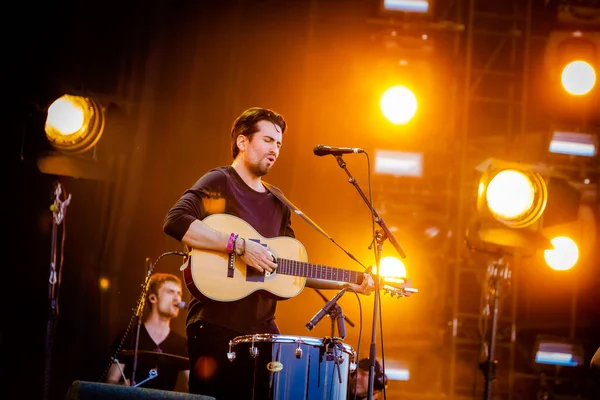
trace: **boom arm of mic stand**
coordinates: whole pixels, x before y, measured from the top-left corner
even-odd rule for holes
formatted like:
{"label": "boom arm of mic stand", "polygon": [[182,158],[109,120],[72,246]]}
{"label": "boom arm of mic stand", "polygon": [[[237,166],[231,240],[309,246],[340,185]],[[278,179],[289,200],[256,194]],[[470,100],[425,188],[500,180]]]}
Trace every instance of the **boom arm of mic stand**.
{"label": "boom arm of mic stand", "polygon": [[383,220],[372,206],[371,203],[363,191],[358,184],[355,178],[351,175],[349,171],[346,167],[346,164],[342,156],[336,155],[335,157],[340,167],[345,171],[349,178],[349,182],[354,186],[370,209],[371,209],[376,222],[380,225],[384,233],[382,240],[388,238],[393,246],[401,257],[402,258],[406,258],[406,255],[402,248],[389,229]]}

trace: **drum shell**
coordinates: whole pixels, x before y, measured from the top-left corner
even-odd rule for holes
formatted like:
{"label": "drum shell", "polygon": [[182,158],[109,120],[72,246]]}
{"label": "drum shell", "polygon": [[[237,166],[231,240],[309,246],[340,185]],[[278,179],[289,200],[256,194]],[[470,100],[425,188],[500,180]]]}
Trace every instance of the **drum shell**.
{"label": "drum shell", "polygon": [[[318,400],[346,400],[347,396],[348,379],[355,357],[353,349],[339,340],[277,335],[249,335],[235,338],[232,342],[231,350],[236,355],[233,361],[236,376],[244,377],[237,382],[248,387],[244,391],[251,394],[251,399],[280,400]],[[334,359],[338,360],[337,366]]]}

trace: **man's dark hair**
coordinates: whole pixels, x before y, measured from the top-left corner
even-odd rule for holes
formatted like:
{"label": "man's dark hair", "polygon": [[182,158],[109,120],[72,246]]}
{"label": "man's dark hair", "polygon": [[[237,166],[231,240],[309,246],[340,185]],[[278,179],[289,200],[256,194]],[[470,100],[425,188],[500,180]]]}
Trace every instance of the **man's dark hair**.
{"label": "man's dark hair", "polygon": [[[388,382],[388,378],[385,374],[381,365],[378,360],[375,360],[375,365],[374,372],[375,372],[373,388],[375,390],[382,390],[386,386]],[[359,361],[358,367],[364,371],[369,371],[371,363],[369,358],[364,358]]]}
{"label": "man's dark hair", "polygon": [[286,123],[283,117],[279,114],[272,110],[258,107],[254,107],[246,110],[234,121],[231,131],[231,139],[232,157],[235,159],[239,153],[239,149],[237,145],[237,137],[240,135],[244,135],[251,141],[253,134],[258,131],[257,123],[261,121],[268,121],[280,127],[282,134],[284,134],[286,130]]}
{"label": "man's dark hair", "polygon": [[146,300],[149,307],[150,305],[149,296],[153,294],[157,296],[160,288],[167,282],[173,282],[177,284],[181,287],[182,283],[180,278],[172,274],[166,273],[156,273],[151,276],[149,281],[148,288],[146,296]]}

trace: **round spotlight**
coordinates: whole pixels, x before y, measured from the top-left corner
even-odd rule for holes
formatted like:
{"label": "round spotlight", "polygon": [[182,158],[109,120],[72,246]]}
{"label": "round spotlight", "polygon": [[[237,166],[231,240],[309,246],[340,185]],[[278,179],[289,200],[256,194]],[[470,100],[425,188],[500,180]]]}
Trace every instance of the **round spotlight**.
{"label": "round spotlight", "polygon": [[90,149],[97,144],[103,132],[105,120],[103,111],[99,104],[93,99],[85,97],[69,95],[66,94],[54,101],[48,108],[45,129],[47,138],[52,146],[59,151],[67,153],[82,153]]}
{"label": "round spotlight", "polygon": [[544,251],[544,258],[549,267],[555,270],[562,271],[570,269],[577,263],[579,256],[579,250],[577,244],[571,239],[565,236],[560,236],[552,239],[551,242],[554,247],[554,249]]}
{"label": "round spotlight", "polygon": [[493,217],[508,226],[514,228],[524,228],[534,223],[543,213],[547,199],[547,187],[541,175],[531,172],[512,169],[505,169],[494,175],[485,188],[485,183],[480,184],[479,193],[484,196],[489,211]]}
{"label": "round spotlight", "polygon": [[408,123],[413,118],[417,111],[418,105],[417,99],[414,93],[408,88],[404,86],[393,86],[385,91],[381,96],[380,103],[381,111],[387,120],[396,125],[402,125]]}
{"label": "round spotlight", "polygon": [[590,92],[596,83],[596,74],[594,68],[588,62],[578,60],[569,63],[564,68],[561,75],[561,81],[564,88],[570,94],[578,96],[584,95]]}
{"label": "round spotlight", "polygon": [[[388,257],[383,257],[380,261],[381,272],[379,275],[382,277],[389,277],[406,278],[407,274],[405,265],[400,259],[390,256],[386,256]],[[373,265],[373,273],[377,273],[377,267]]]}

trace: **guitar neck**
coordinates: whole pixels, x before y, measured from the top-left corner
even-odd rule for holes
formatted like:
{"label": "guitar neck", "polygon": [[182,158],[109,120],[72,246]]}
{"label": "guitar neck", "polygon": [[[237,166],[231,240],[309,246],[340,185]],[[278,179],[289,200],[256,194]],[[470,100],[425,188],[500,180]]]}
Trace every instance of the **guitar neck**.
{"label": "guitar neck", "polygon": [[319,265],[295,260],[279,258],[277,260],[277,273],[280,274],[290,275],[327,280],[332,281],[354,283],[360,285],[364,277],[363,273],[358,271],[346,270],[323,265]]}

